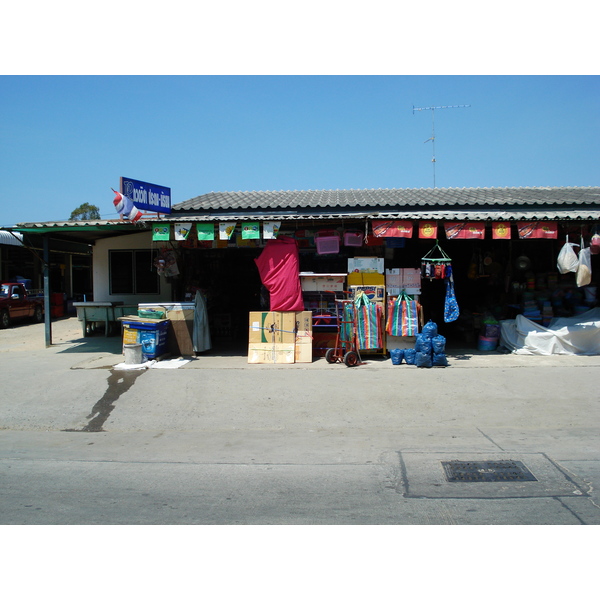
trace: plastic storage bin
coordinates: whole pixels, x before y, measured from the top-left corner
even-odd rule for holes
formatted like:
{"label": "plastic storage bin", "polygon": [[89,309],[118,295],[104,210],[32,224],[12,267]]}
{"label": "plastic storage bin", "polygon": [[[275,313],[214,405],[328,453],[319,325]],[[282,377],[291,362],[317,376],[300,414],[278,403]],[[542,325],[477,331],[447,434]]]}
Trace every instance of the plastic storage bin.
{"label": "plastic storage bin", "polygon": [[340,240],[338,233],[334,231],[320,231],[315,234],[315,242],[318,255],[329,254],[339,254]]}
{"label": "plastic storage bin", "polygon": [[131,321],[123,321],[124,333],[124,339],[127,335],[128,342],[132,344],[131,337],[132,330],[137,332],[136,340],[142,347],[142,353],[144,360],[151,360],[166,353],[169,321],[165,320],[160,322],[155,323]]}
{"label": "plastic storage bin", "polygon": [[344,234],[344,245],[347,246],[359,247],[362,246],[363,240],[363,233],[356,231],[346,231]]}

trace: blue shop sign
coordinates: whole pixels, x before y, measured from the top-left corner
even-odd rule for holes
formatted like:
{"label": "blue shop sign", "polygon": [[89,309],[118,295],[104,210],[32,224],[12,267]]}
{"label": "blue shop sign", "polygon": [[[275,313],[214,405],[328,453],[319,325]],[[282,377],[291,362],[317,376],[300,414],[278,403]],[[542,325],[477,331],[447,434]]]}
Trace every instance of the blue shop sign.
{"label": "blue shop sign", "polygon": [[122,177],[121,180],[121,193],[130,198],[138,209],[153,212],[171,214],[171,189],[166,187]]}

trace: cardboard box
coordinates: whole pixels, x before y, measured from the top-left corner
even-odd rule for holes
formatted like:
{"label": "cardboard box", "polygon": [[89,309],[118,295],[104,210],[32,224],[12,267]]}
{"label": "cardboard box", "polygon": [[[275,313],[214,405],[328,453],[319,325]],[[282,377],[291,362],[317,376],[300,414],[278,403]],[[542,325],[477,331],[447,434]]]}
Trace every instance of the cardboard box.
{"label": "cardboard box", "polygon": [[344,291],[346,276],[345,274],[311,274],[309,275],[301,275],[300,279],[302,291]]}
{"label": "cardboard box", "polygon": [[364,292],[370,300],[383,303],[385,302],[385,285],[370,285],[372,286],[365,285],[361,286],[355,285],[357,286],[350,286],[351,296],[352,300],[356,297],[356,293],[360,291]]}
{"label": "cardboard box", "polygon": [[249,343],[248,363],[255,364],[293,364],[295,361],[295,344],[265,343]]}
{"label": "cardboard box", "polygon": [[139,343],[138,342],[138,330],[130,328],[129,325],[123,325],[123,345],[135,344]]}
{"label": "cardboard box", "polygon": [[300,312],[296,312],[296,330],[297,328],[295,343],[295,362],[304,363],[312,363],[313,331],[313,315],[312,311],[302,311]]}
{"label": "cardboard box", "polygon": [[294,344],[295,340],[296,318],[297,312],[249,312],[249,344],[273,343],[278,344]]}
{"label": "cardboard box", "polygon": [[385,277],[383,274],[375,273],[349,273],[348,278],[348,286],[357,285],[385,285]]}
{"label": "cardboard box", "polygon": [[294,358],[296,363],[312,363],[313,359],[313,350],[312,339],[309,339],[308,342],[304,341],[298,342],[295,345],[295,354]]}
{"label": "cardboard box", "polygon": [[420,269],[406,268],[398,268],[396,269],[387,269],[385,280],[387,294],[391,296],[398,296],[403,289],[409,295],[417,295],[421,293],[421,274]]}
{"label": "cardboard box", "polygon": [[[364,257],[348,258],[348,273],[356,272],[371,273],[377,273],[384,274],[384,258]],[[382,239],[380,243],[384,243]]]}

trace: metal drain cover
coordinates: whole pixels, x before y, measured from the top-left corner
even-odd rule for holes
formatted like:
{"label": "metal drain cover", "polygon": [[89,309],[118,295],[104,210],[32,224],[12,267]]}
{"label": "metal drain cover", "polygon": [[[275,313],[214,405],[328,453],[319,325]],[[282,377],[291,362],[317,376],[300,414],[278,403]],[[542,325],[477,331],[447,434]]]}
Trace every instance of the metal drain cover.
{"label": "metal drain cover", "polygon": [[441,461],[448,482],[498,482],[521,481],[538,481],[531,472],[520,461],[502,460],[495,461]]}

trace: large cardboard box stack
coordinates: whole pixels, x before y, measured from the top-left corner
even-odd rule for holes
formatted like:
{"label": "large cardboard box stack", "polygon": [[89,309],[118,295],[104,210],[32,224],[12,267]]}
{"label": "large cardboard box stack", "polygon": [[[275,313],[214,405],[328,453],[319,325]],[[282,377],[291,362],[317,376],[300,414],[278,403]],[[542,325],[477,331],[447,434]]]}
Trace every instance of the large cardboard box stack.
{"label": "large cardboard box stack", "polygon": [[256,364],[264,363],[291,364],[298,362],[312,362],[312,311],[293,312],[249,312],[249,341],[248,362]]}
{"label": "large cardboard box stack", "polygon": [[312,363],[313,346],[312,311],[303,311],[301,312],[296,312],[296,328],[297,328],[295,344],[295,362],[302,363]]}

